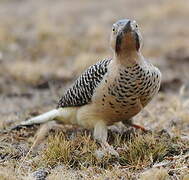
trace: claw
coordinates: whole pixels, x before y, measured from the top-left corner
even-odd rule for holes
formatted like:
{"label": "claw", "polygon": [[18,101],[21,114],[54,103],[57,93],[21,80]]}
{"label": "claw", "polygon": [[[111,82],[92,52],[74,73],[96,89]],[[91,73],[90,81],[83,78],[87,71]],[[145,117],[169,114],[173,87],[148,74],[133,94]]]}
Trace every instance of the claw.
{"label": "claw", "polygon": [[140,129],[145,132],[146,132],[150,131],[146,129],[142,126],[138,125],[132,123],[131,126],[137,129]]}
{"label": "claw", "polygon": [[106,142],[102,143],[101,144],[101,145],[105,152],[111,153],[109,154],[116,156],[114,157],[119,157],[119,153],[110,145]]}

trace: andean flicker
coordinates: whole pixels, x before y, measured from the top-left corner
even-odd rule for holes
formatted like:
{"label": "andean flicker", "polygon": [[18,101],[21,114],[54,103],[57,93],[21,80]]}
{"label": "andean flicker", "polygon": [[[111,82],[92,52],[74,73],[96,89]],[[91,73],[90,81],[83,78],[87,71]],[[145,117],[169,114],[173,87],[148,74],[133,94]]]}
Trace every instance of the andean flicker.
{"label": "andean flicker", "polygon": [[118,122],[124,122],[122,123],[132,125],[132,117],[139,113],[151,100],[157,93],[160,87],[161,75],[159,69],[146,60],[141,53],[142,38],[136,21],[128,19],[118,20],[113,26],[112,29],[110,42],[113,53],[112,58],[102,60],[91,66],[85,71],[65,93],[60,100],[56,109],[22,122],[21,125],[27,125],[43,123],[52,120],[57,120],[66,123],[77,124],[89,128],[94,129],[94,138],[101,143],[103,147],[108,149],[112,154],[116,154],[116,153],[107,142],[107,127]]}

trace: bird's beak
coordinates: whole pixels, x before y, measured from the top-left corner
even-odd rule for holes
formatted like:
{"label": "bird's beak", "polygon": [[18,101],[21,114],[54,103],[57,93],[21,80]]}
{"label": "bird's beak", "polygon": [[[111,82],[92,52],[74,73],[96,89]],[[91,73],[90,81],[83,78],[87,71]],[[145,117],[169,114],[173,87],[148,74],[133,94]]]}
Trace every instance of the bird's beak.
{"label": "bird's beak", "polygon": [[116,44],[115,49],[116,53],[119,53],[121,49],[121,46],[123,34],[121,33],[120,32],[117,36],[116,40]]}
{"label": "bird's beak", "polygon": [[131,21],[130,20],[126,23],[128,24],[124,24],[126,25],[122,28],[117,36],[116,41],[116,48],[115,49],[118,54],[119,52],[121,47],[122,39],[124,35],[125,34],[129,32],[131,32],[132,28],[131,27]]}
{"label": "bird's beak", "polygon": [[[133,46],[135,39],[136,39],[137,41],[138,40],[135,45],[136,45],[136,48],[138,51],[139,47],[139,42],[137,33],[133,30],[131,25],[131,21],[129,20],[120,31],[117,36],[116,41],[116,45],[115,50],[117,54],[119,54],[121,50],[121,47],[127,49],[125,48],[129,48]],[[135,37],[134,38],[135,38],[134,40],[133,38],[133,33],[135,33]],[[127,42],[128,43],[123,43],[123,42]]]}
{"label": "bird's beak", "polygon": [[124,27],[123,26],[122,32],[125,33],[133,31],[132,30],[131,23],[130,19]]}

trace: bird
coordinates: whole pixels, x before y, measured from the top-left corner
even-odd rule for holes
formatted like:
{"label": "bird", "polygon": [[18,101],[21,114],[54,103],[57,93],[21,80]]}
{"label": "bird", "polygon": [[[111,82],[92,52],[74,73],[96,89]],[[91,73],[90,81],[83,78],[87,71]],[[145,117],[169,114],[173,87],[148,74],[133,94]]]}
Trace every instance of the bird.
{"label": "bird", "polygon": [[68,124],[76,124],[88,129],[92,129],[94,139],[101,144],[102,147],[110,153],[114,155],[119,155],[107,141],[108,136],[107,132],[108,126],[110,126],[120,122],[124,124],[136,127],[141,127],[134,124],[132,119],[137,114],[146,106],[159,91],[161,80],[161,74],[160,70],[149,62],[142,54],[141,49],[143,41],[139,26],[135,20],[127,19],[123,19],[113,23],[110,38],[110,46],[112,50],[112,58],[107,58],[100,61],[86,69],[70,87],[64,94],[61,99],[60,99],[56,108],[50,111],[32,118],[26,121],[22,121],[19,125],[24,126],[45,123],[52,120]]}

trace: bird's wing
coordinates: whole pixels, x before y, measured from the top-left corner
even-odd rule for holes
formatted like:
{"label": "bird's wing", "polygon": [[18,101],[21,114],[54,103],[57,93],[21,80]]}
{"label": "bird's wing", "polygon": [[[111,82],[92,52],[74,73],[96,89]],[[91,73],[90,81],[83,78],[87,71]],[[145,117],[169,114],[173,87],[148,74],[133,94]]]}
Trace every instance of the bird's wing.
{"label": "bird's wing", "polygon": [[90,103],[95,89],[101,81],[103,78],[107,71],[107,67],[111,60],[112,59],[104,59],[89,67],[75,82],[66,92],[62,98],[60,100],[57,107],[59,108],[62,107],[72,107],[81,106]]}

